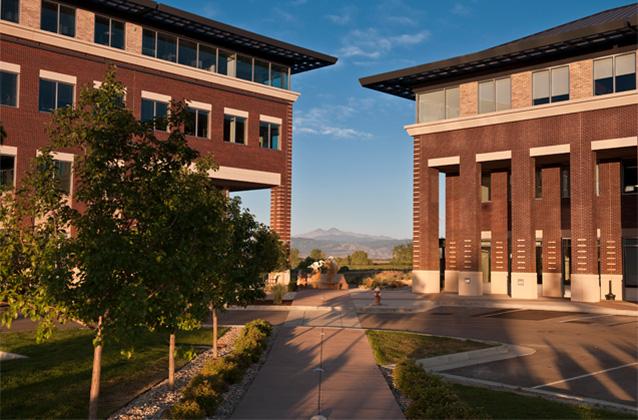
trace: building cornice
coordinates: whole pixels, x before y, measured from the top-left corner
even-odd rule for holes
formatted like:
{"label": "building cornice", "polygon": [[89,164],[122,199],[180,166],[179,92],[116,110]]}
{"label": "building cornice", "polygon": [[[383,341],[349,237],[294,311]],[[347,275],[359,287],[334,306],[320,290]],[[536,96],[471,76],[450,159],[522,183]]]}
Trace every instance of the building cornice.
{"label": "building cornice", "polygon": [[410,136],[414,136],[494,125],[562,115],[638,104],[638,91],[624,92],[601,96],[595,96],[563,102],[513,109],[485,114],[481,114],[456,118],[425,123],[411,124],[404,127]]}
{"label": "building cornice", "polygon": [[0,21],[0,34],[7,35],[55,47],[63,48],[76,52],[105,58],[111,60],[138,66],[215,84],[251,93],[258,94],[290,102],[295,102],[301,94],[297,92],[281,89],[252,82],[162,60],[81,40],[4,21]]}

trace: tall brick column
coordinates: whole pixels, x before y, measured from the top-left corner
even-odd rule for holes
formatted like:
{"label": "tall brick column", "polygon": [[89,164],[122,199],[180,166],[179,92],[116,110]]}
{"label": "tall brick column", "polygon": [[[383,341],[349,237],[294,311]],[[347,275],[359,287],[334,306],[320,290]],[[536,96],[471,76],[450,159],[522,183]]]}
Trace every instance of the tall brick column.
{"label": "tall brick column", "polygon": [[622,270],[623,264],[622,244],[621,217],[621,195],[620,162],[600,162],[599,168],[598,224],[600,228],[601,285],[601,300],[605,300],[605,295],[609,293],[611,284],[611,290],[617,300],[623,300]]}
{"label": "tall brick column", "polygon": [[282,172],[281,185],[271,189],[271,197],[270,226],[277,232],[284,243],[290,245],[291,233],[291,204],[292,182],[292,105],[288,106],[285,130],[283,147],[286,154],[284,171]]}
{"label": "tall brick column", "polygon": [[459,195],[458,228],[458,253],[459,275],[458,289],[459,295],[472,296],[481,295],[483,291],[482,282],[482,273],[479,268],[480,260],[481,234],[480,221],[480,165],[476,162],[474,153],[467,151],[460,155]]}
{"label": "tall brick column", "polygon": [[508,205],[508,188],[509,176],[507,172],[491,172],[491,196],[492,206],[490,226],[491,228],[491,283],[490,294],[508,294]]}
{"label": "tall brick column", "polygon": [[542,212],[541,217],[543,225],[542,257],[542,292],[543,296],[552,297],[563,297],[562,268],[561,213],[560,167],[552,167],[550,168],[543,168],[541,173],[542,179]]}
{"label": "tall brick column", "polygon": [[571,283],[571,300],[581,302],[596,302],[600,300],[600,289],[597,265],[597,243],[594,210],[594,160],[590,145],[579,139],[571,143],[570,160],[570,188],[571,222],[572,270]]}
{"label": "tall brick column", "polygon": [[427,166],[427,157],[422,151],[422,139],[417,136],[414,140],[413,230],[413,281],[412,292],[417,293],[440,293],[439,249],[438,184],[438,170]]}
{"label": "tall brick column", "polygon": [[458,292],[458,281],[459,265],[461,253],[458,242],[458,229],[459,221],[458,217],[460,194],[459,195],[460,185],[458,175],[446,175],[445,180],[446,195],[445,196],[446,201],[445,206],[445,227],[446,231],[445,236],[445,272],[444,289],[448,292]]}
{"label": "tall brick column", "polygon": [[528,299],[534,299],[538,297],[535,246],[535,230],[533,224],[533,208],[532,204],[534,183],[532,182],[534,169],[533,161],[527,149],[517,149],[512,151],[512,174],[511,213],[512,217],[511,232],[512,271],[511,276],[511,294],[513,298]]}

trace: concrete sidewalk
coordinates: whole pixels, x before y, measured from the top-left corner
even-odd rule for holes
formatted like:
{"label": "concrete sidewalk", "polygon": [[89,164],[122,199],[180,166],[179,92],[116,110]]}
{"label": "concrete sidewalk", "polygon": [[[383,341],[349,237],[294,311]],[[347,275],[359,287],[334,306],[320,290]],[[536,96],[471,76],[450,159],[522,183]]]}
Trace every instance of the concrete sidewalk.
{"label": "concrete sidewalk", "polygon": [[267,419],[302,418],[307,419],[319,414],[331,419],[345,418],[370,419],[402,419],[403,415],[392,393],[375,362],[364,331],[314,327],[283,327],[279,331],[267,360],[233,414],[233,418],[252,418]]}

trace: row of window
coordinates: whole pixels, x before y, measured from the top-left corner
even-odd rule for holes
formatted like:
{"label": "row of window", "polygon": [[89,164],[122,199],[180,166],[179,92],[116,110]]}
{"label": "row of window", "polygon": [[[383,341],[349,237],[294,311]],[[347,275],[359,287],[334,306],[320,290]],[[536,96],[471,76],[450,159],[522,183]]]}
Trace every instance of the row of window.
{"label": "row of window", "polygon": [[[600,95],[636,89],[636,53],[629,53],[593,60],[593,95]],[[539,105],[569,100],[569,65],[556,67],[532,72],[532,105]],[[417,94],[417,122],[427,122],[459,117],[459,87],[455,86]],[[511,109],[511,77],[501,78],[478,82],[478,110],[479,114]]]}
{"label": "row of window", "polygon": [[[75,88],[74,84],[56,80],[52,80],[41,77],[39,81],[39,111],[44,112],[50,112],[66,106],[73,106],[74,102]],[[166,130],[169,105],[168,100],[152,99],[143,97],[141,101],[141,120],[152,123],[157,130]],[[210,110],[188,106],[184,130],[185,134],[202,138],[210,138],[209,128],[210,124]],[[247,144],[247,112],[245,116],[231,115],[225,115],[223,125],[223,140],[228,143]],[[2,70],[0,74],[0,104],[13,107],[18,107],[18,73]],[[260,121],[259,134],[259,143],[261,148],[280,150],[280,124],[266,121]]]}
{"label": "row of window", "polygon": [[[55,169],[55,179],[58,189],[63,193],[69,195],[71,194],[72,182],[72,162],[64,160],[54,159],[53,161]],[[0,190],[7,188],[13,188],[15,185],[16,156],[7,154],[0,153]]]}
{"label": "row of window", "polygon": [[[222,49],[169,34],[144,28],[143,35],[142,54],[176,63],[279,88],[290,89],[290,71],[288,67]],[[41,29],[72,37],[76,35],[76,9],[53,1],[43,0],[41,11]],[[94,34],[94,42],[99,44],[125,50],[125,22],[105,16],[95,15]],[[15,22],[19,22],[19,0],[0,0],[1,19]]]}

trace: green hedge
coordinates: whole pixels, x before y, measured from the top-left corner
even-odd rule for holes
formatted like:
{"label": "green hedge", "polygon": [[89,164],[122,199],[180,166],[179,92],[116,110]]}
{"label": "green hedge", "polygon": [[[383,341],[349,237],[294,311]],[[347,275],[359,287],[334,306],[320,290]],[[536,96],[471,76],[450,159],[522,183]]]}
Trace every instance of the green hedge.
{"label": "green hedge", "polygon": [[488,418],[485,414],[471,407],[461,400],[450,385],[437,376],[426,372],[411,358],[398,363],[393,372],[393,380],[398,389],[412,401],[404,414],[409,419],[467,419]]}
{"label": "green hedge", "polygon": [[233,346],[233,351],[226,357],[210,360],[206,362],[201,372],[192,379],[182,392],[182,400],[172,407],[169,414],[171,418],[182,419],[199,419],[209,416],[213,416],[222,400],[222,395],[231,385],[241,381],[246,370],[250,365],[259,360],[267,345],[268,338],[272,332],[272,325],[265,320],[255,320],[246,324]]}

